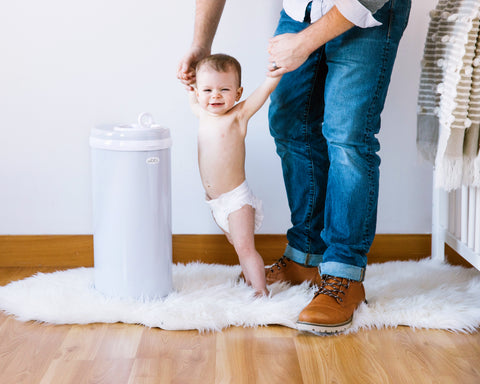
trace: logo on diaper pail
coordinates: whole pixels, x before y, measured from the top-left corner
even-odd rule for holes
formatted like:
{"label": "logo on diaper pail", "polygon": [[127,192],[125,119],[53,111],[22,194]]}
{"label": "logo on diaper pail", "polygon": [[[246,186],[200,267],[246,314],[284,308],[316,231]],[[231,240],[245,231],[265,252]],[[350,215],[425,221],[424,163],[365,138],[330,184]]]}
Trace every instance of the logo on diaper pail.
{"label": "logo on diaper pail", "polygon": [[146,163],[148,164],[155,165],[153,164],[158,164],[160,161],[159,157],[150,157],[146,159]]}

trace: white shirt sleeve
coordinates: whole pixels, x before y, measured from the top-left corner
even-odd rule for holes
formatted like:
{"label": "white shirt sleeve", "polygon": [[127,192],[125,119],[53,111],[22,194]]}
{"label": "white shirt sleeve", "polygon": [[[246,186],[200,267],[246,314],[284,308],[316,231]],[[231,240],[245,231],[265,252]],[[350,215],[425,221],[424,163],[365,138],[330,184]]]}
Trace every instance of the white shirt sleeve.
{"label": "white shirt sleeve", "polygon": [[357,0],[335,0],[334,4],[342,15],[351,22],[357,26],[363,28],[378,26],[382,24],[375,19],[370,11]]}

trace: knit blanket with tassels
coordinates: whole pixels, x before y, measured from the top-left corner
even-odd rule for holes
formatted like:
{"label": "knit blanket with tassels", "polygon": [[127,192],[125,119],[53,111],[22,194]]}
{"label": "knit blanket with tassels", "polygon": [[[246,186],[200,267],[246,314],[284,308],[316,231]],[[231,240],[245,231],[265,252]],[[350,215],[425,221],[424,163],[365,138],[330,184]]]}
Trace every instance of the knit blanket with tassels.
{"label": "knit blanket with tassels", "polygon": [[429,25],[422,62],[418,100],[417,127],[417,148],[422,157],[434,164],[434,174],[435,186],[449,191],[458,188],[462,185],[480,186],[479,128],[480,124],[480,39],[479,35],[480,21],[480,0],[439,0],[435,9],[431,11]]}

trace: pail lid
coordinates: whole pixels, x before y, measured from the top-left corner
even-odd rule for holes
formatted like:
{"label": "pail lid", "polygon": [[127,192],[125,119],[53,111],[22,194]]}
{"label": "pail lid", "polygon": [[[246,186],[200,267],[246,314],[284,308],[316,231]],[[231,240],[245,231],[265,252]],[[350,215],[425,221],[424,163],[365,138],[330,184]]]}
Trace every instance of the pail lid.
{"label": "pail lid", "polygon": [[139,115],[137,124],[121,125],[107,125],[94,127],[91,132],[90,139],[90,145],[92,148],[113,150],[118,151],[148,151],[166,149],[171,147],[172,143],[169,129],[156,124],[151,114],[147,113],[143,113]]}

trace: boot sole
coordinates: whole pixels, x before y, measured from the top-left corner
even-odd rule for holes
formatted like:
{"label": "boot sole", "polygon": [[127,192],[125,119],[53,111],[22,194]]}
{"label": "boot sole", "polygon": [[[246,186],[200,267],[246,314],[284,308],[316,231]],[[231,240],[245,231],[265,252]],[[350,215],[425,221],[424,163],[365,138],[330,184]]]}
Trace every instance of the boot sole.
{"label": "boot sole", "polygon": [[297,321],[296,323],[298,331],[303,331],[313,333],[319,335],[334,334],[343,332],[348,329],[351,325],[353,317],[342,323],[334,324],[319,324]]}

